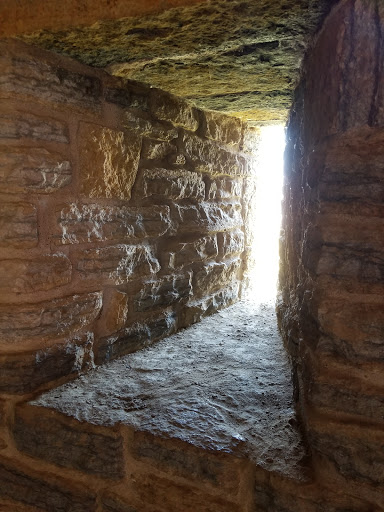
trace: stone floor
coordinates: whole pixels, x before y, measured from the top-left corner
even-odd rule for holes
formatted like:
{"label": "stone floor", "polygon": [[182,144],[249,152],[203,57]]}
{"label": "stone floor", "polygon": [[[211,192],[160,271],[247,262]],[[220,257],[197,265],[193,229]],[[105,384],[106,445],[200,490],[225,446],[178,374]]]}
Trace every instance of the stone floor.
{"label": "stone floor", "polygon": [[290,367],[277,330],[275,313],[272,304],[256,305],[250,302],[241,302],[144,350],[127,356],[96,369],[74,381],[44,394],[30,404],[42,406],[89,424],[114,428],[117,424],[130,426],[136,430],[149,432],[159,437],[176,438],[201,448],[215,451],[240,454],[265,469],[291,477],[299,477],[301,461],[305,453],[296,425],[290,376]]}

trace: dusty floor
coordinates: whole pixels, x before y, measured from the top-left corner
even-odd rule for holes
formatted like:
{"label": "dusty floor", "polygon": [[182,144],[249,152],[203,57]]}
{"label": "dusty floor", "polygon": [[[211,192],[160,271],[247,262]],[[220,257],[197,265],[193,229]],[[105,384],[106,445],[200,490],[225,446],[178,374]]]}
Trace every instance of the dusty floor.
{"label": "dusty floor", "polygon": [[98,368],[77,380],[46,393],[33,403],[55,409],[69,416],[98,425],[113,425],[119,422],[163,436],[179,438],[203,448],[233,452],[245,455],[264,468],[297,477],[304,451],[296,425],[289,365],[276,325],[275,311],[271,304],[256,305],[249,302],[241,302],[144,350]]}

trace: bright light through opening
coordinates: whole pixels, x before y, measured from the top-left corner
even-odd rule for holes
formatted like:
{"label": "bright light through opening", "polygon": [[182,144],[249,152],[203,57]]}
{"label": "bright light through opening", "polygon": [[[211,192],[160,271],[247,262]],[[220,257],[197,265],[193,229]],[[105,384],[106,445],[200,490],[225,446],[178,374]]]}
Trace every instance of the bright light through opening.
{"label": "bright light through opening", "polygon": [[283,174],[283,156],[285,144],[285,131],[283,126],[269,126],[261,129],[261,137],[258,162],[256,172],[256,191],[253,224],[254,228],[253,239],[253,253],[254,267],[251,273],[251,298],[259,303],[275,300],[277,291],[277,284],[279,264],[279,236],[281,221],[281,209]]}

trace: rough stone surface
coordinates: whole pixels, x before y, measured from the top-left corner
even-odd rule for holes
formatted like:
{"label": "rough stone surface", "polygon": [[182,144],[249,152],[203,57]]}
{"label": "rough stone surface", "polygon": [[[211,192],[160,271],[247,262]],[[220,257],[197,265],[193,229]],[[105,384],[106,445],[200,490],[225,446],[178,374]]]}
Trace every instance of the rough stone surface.
{"label": "rough stone surface", "polygon": [[94,124],[80,123],[79,132],[81,183],[81,191],[86,197],[95,198],[105,198],[130,199],[132,187],[136,177],[141,147],[141,138],[134,131],[118,131]]}
{"label": "rough stone surface", "polygon": [[51,118],[42,117],[23,112],[13,112],[12,114],[0,113],[0,137],[7,139],[31,138],[62,143],[69,143],[68,129],[65,123],[59,121]]}
{"label": "rough stone surface", "polygon": [[192,241],[186,242],[180,242],[173,246],[169,256],[169,266],[172,268],[176,268],[191,264],[191,263],[203,261],[209,258],[215,258],[218,254],[218,249],[217,240],[215,235],[211,236],[202,237]]}
{"label": "rough stone surface", "polygon": [[97,292],[93,293],[70,296],[34,304],[12,305],[0,305],[0,339],[2,343],[11,344],[22,341],[35,339],[43,340],[77,331],[88,324],[95,319],[101,308],[101,294]]}
{"label": "rough stone surface", "polygon": [[152,114],[158,119],[172,122],[175,126],[179,126],[190,131],[196,131],[199,124],[196,110],[188,103],[175,96],[168,94],[158,89],[151,90],[150,102]]}
{"label": "rough stone surface", "polygon": [[111,494],[104,497],[102,507],[103,505],[102,512],[138,512],[137,509],[123,502],[123,500],[114,494]]}
{"label": "rough stone surface", "polygon": [[218,244],[220,248],[220,253],[225,257],[232,255],[238,254],[244,251],[245,245],[244,246],[245,238],[243,231],[230,231],[228,232],[218,233]]}
{"label": "rough stone surface", "polygon": [[222,203],[218,204],[205,202],[202,202],[198,205],[175,205],[177,214],[176,220],[179,222],[181,231],[197,232],[211,232],[227,230],[241,226],[243,222],[241,214],[241,206],[238,202],[233,204],[227,203]]}
{"label": "rough stone surface", "polygon": [[150,160],[162,160],[171,155],[177,153],[177,147],[167,141],[159,141],[148,139],[144,139],[143,146],[141,154],[142,158]]}
{"label": "rough stone surface", "polygon": [[[140,4],[143,15],[134,17],[102,21],[87,25],[79,21],[68,22],[65,30],[45,30],[51,24],[31,25],[31,34],[23,35],[24,40],[61,53],[67,54],[93,66],[106,67],[114,74],[145,82],[196,102],[198,106],[206,109],[224,111],[242,116],[244,120],[266,121],[284,121],[292,100],[292,95],[299,73],[301,61],[309,39],[334,1],[328,0],[317,2],[306,0],[298,2],[292,0],[269,2],[215,0],[208,4],[204,2],[161,11],[160,6],[157,15],[147,15],[146,3]],[[194,129],[194,117],[183,115],[179,122],[188,129]]]}
{"label": "rough stone surface", "polygon": [[144,170],[143,177],[143,193],[144,197],[159,196],[164,198],[176,200],[190,198],[201,200],[205,200],[205,183],[200,174],[181,169],[175,170],[157,169]]}
{"label": "rough stone surface", "polygon": [[123,125],[130,130],[136,130],[143,136],[158,140],[169,141],[178,137],[178,132],[176,128],[174,128],[172,124],[163,123],[154,121],[150,118],[143,117],[143,112],[141,111],[137,112],[127,111],[124,118]]}
{"label": "rough stone surface", "polygon": [[66,284],[70,282],[72,273],[72,266],[68,258],[63,254],[58,253],[56,254],[43,256],[35,259],[18,259],[0,260],[0,290],[4,293],[32,293],[43,290],[49,290]]}
{"label": "rough stone surface", "polygon": [[6,393],[12,393],[23,394],[33,392],[41,386],[57,380],[63,377],[73,377],[83,370],[92,368],[93,364],[93,344],[94,338],[92,333],[88,332],[84,334],[79,334],[70,338],[63,342],[56,342],[54,346],[21,352],[0,354],[0,369],[2,377],[0,384],[0,391]]}
{"label": "rough stone surface", "polygon": [[211,294],[219,289],[231,284],[238,276],[241,262],[238,259],[230,261],[226,261],[218,263],[209,263],[200,270],[194,274],[193,283],[195,293],[195,297],[202,297]]}
{"label": "rough stone surface", "polygon": [[71,203],[70,205],[62,206],[58,212],[58,222],[59,234],[54,235],[55,243],[60,244],[77,244],[86,242],[123,241],[134,238],[143,238],[153,236],[161,236],[166,233],[170,225],[169,206],[155,206],[139,208],[133,208],[125,206],[103,206],[97,203],[87,204]]}
{"label": "rough stone surface", "polygon": [[163,308],[167,307],[176,302],[178,303],[187,300],[192,293],[191,278],[191,273],[184,275],[170,275],[166,276],[160,280],[145,281],[139,293],[134,300],[134,307],[137,312],[150,311],[160,307]]}
{"label": "rough stone surface", "polygon": [[2,201],[0,205],[0,247],[5,248],[25,249],[34,247],[38,244],[37,221],[37,213],[36,208],[33,204],[24,202],[12,202]]}
{"label": "rough stone surface", "polygon": [[100,282],[110,281],[116,284],[121,284],[133,279],[153,274],[159,271],[160,265],[149,247],[145,246],[121,245],[112,246],[95,249],[87,249],[79,253],[78,260],[76,268],[82,278],[91,280],[96,279]]}
{"label": "rough stone surface", "polygon": [[204,135],[208,138],[225,144],[238,146],[240,144],[242,136],[242,123],[238,118],[221,115],[216,112],[208,111],[204,112],[205,124]]}

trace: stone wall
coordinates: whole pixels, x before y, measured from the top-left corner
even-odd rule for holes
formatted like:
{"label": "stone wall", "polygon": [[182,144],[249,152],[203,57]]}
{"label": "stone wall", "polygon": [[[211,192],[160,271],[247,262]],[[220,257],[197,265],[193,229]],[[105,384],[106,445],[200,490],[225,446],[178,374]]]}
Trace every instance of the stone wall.
{"label": "stone wall", "polygon": [[281,248],[281,297],[279,307],[280,326],[294,362],[298,402],[304,427],[312,452],[314,473],[326,488],[335,490],[340,495],[361,498],[365,503],[359,510],[382,510],[384,499],[384,417],[383,413],[384,373],[384,248],[384,176],[383,172],[384,124],[383,40],[384,8],[380,1],[344,0],[332,11],[306,59],[302,80],[297,90],[288,128],[283,234]]}
{"label": "stone wall", "polygon": [[[10,400],[60,383],[87,369],[143,347],[237,300],[240,294],[244,249],[247,242],[244,224],[248,209],[242,198],[250,173],[249,156],[242,152],[244,127],[237,119],[199,110],[189,104],[159,90],[118,79],[70,60],[14,42],[7,42],[0,47],[0,350],[0,389]],[[9,411],[5,401],[0,410]]]}

